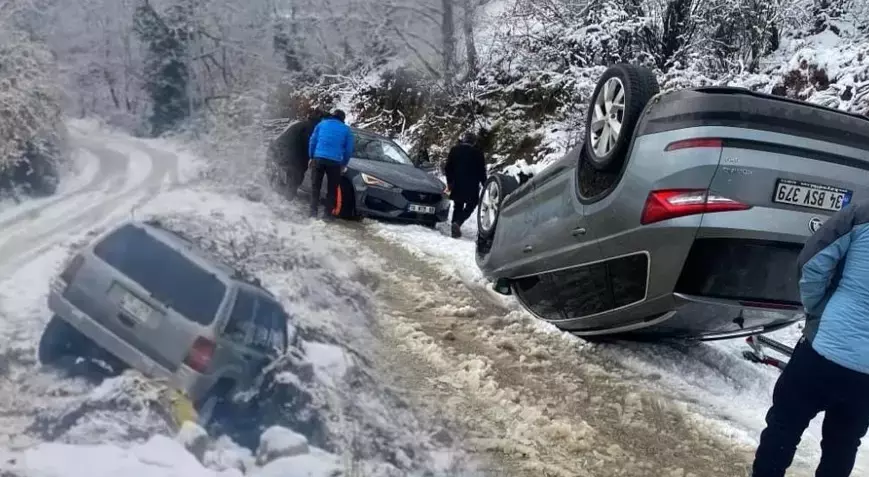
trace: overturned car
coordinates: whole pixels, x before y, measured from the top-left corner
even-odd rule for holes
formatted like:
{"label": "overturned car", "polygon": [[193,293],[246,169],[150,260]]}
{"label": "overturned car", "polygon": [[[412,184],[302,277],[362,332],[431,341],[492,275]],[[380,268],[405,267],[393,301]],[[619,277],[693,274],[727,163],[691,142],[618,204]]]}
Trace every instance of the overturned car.
{"label": "overturned car", "polygon": [[645,68],[622,64],[610,67],[598,81],[588,112],[583,144],[524,183],[504,174],[492,174],[485,185],[478,214],[477,264],[499,292],[514,295],[533,315],[580,336],[669,337],[709,340],[749,336],[786,327],[804,317],[798,288],[797,257],[805,241],[828,217],[854,199],[869,194],[869,118],[738,88],[708,87],[660,93],[654,74]]}

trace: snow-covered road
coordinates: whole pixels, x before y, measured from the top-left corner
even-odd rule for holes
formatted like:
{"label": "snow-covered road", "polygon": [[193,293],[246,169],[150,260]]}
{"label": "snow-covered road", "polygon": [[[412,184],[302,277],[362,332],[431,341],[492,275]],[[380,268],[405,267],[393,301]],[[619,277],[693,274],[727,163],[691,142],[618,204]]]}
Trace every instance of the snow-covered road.
{"label": "snow-covered road", "polygon": [[[740,360],[740,342],[705,344],[682,349],[661,345],[618,344],[593,346],[544,326],[511,302],[487,290],[473,262],[473,243],[420,227],[387,225],[371,221],[330,225],[309,221],[298,210],[266,192],[258,202],[193,184],[201,161],[172,145],[109,133],[87,123],[75,123],[76,171],[66,178],[56,197],[0,206],[0,461],[10,474],[23,477],[112,476],[121,473],[152,476],[277,475],[281,469],[254,465],[252,457],[225,440],[212,442],[202,464],[170,437],[176,431],[157,410],[161,389],[136,376],[120,376],[97,385],[40,368],[34,359],[36,343],[49,314],[44,303],[49,281],[75,247],[100,231],[133,215],[165,217],[227,256],[252,268],[292,314],[300,343],[274,375],[274,384],[261,387],[263,419],[305,432],[313,450],[282,468],[315,468],[310,475],[325,475],[336,468],[348,475],[395,476],[436,469],[440,475],[663,476],[746,475],[777,371]],[[801,447],[794,476],[808,476],[817,456],[819,422],[815,422]],[[864,451],[856,475],[869,468]],[[795,330],[785,330],[782,336],[792,340]],[[473,220],[464,232],[473,237]]]}

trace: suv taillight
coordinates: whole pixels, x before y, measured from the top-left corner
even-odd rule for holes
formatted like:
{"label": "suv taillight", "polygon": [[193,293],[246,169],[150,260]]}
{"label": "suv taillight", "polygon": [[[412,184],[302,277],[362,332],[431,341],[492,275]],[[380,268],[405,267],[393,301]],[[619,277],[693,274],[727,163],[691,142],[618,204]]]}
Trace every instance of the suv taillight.
{"label": "suv taillight", "polygon": [[73,280],[84,262],[84,257],[81,255],[76,255],[70,262],[64,270],[60,275],[60,279],[68,286]]}
{"label": "suv taillight", "polygon": [[192,369],[200,373],[205,373],[207,370],[214,353],[216,345],[214,341],[204,337],[197,337],[186,357],[184,363]]}
{"label": "suv taillight", "polygon": [[649,192],[641,217],[641,224],[645,225],[661,221],[689,215],[717,212],[745,210],[751,208],[751,206],[740,202],[711,192],[703,189],[676,189],[672,190],[660,190]]}

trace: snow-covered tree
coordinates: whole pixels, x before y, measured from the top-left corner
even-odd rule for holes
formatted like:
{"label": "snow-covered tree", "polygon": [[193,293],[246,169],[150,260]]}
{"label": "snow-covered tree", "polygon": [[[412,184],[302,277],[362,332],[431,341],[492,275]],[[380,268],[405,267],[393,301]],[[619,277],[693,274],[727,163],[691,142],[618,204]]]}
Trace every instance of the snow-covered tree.
{"label": "snow-covered tree", "polygon": [[0,24],[0,169],[25,158],[28,149],[41,147],[53,141],[62,127],[61,118],[60,92],[55,81],[56,71],[52,54],[44,45],[31,40],[27,34],[7,24]]}

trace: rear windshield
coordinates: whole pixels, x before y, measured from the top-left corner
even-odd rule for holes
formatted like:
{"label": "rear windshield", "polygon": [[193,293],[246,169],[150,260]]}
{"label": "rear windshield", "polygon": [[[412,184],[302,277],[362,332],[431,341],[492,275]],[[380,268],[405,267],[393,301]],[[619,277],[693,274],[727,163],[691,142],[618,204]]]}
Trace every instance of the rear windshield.
{"label": "rear windshield", "polygon": [[211,324],[226,292],[226,286],[217,277],[200,267],[177,251],[149,235],[144,229],[131,225],[127,225],[113,233],[97,244],[94,251],[97,256],[147,290],[154,298],[184,316],[202,325]]}

